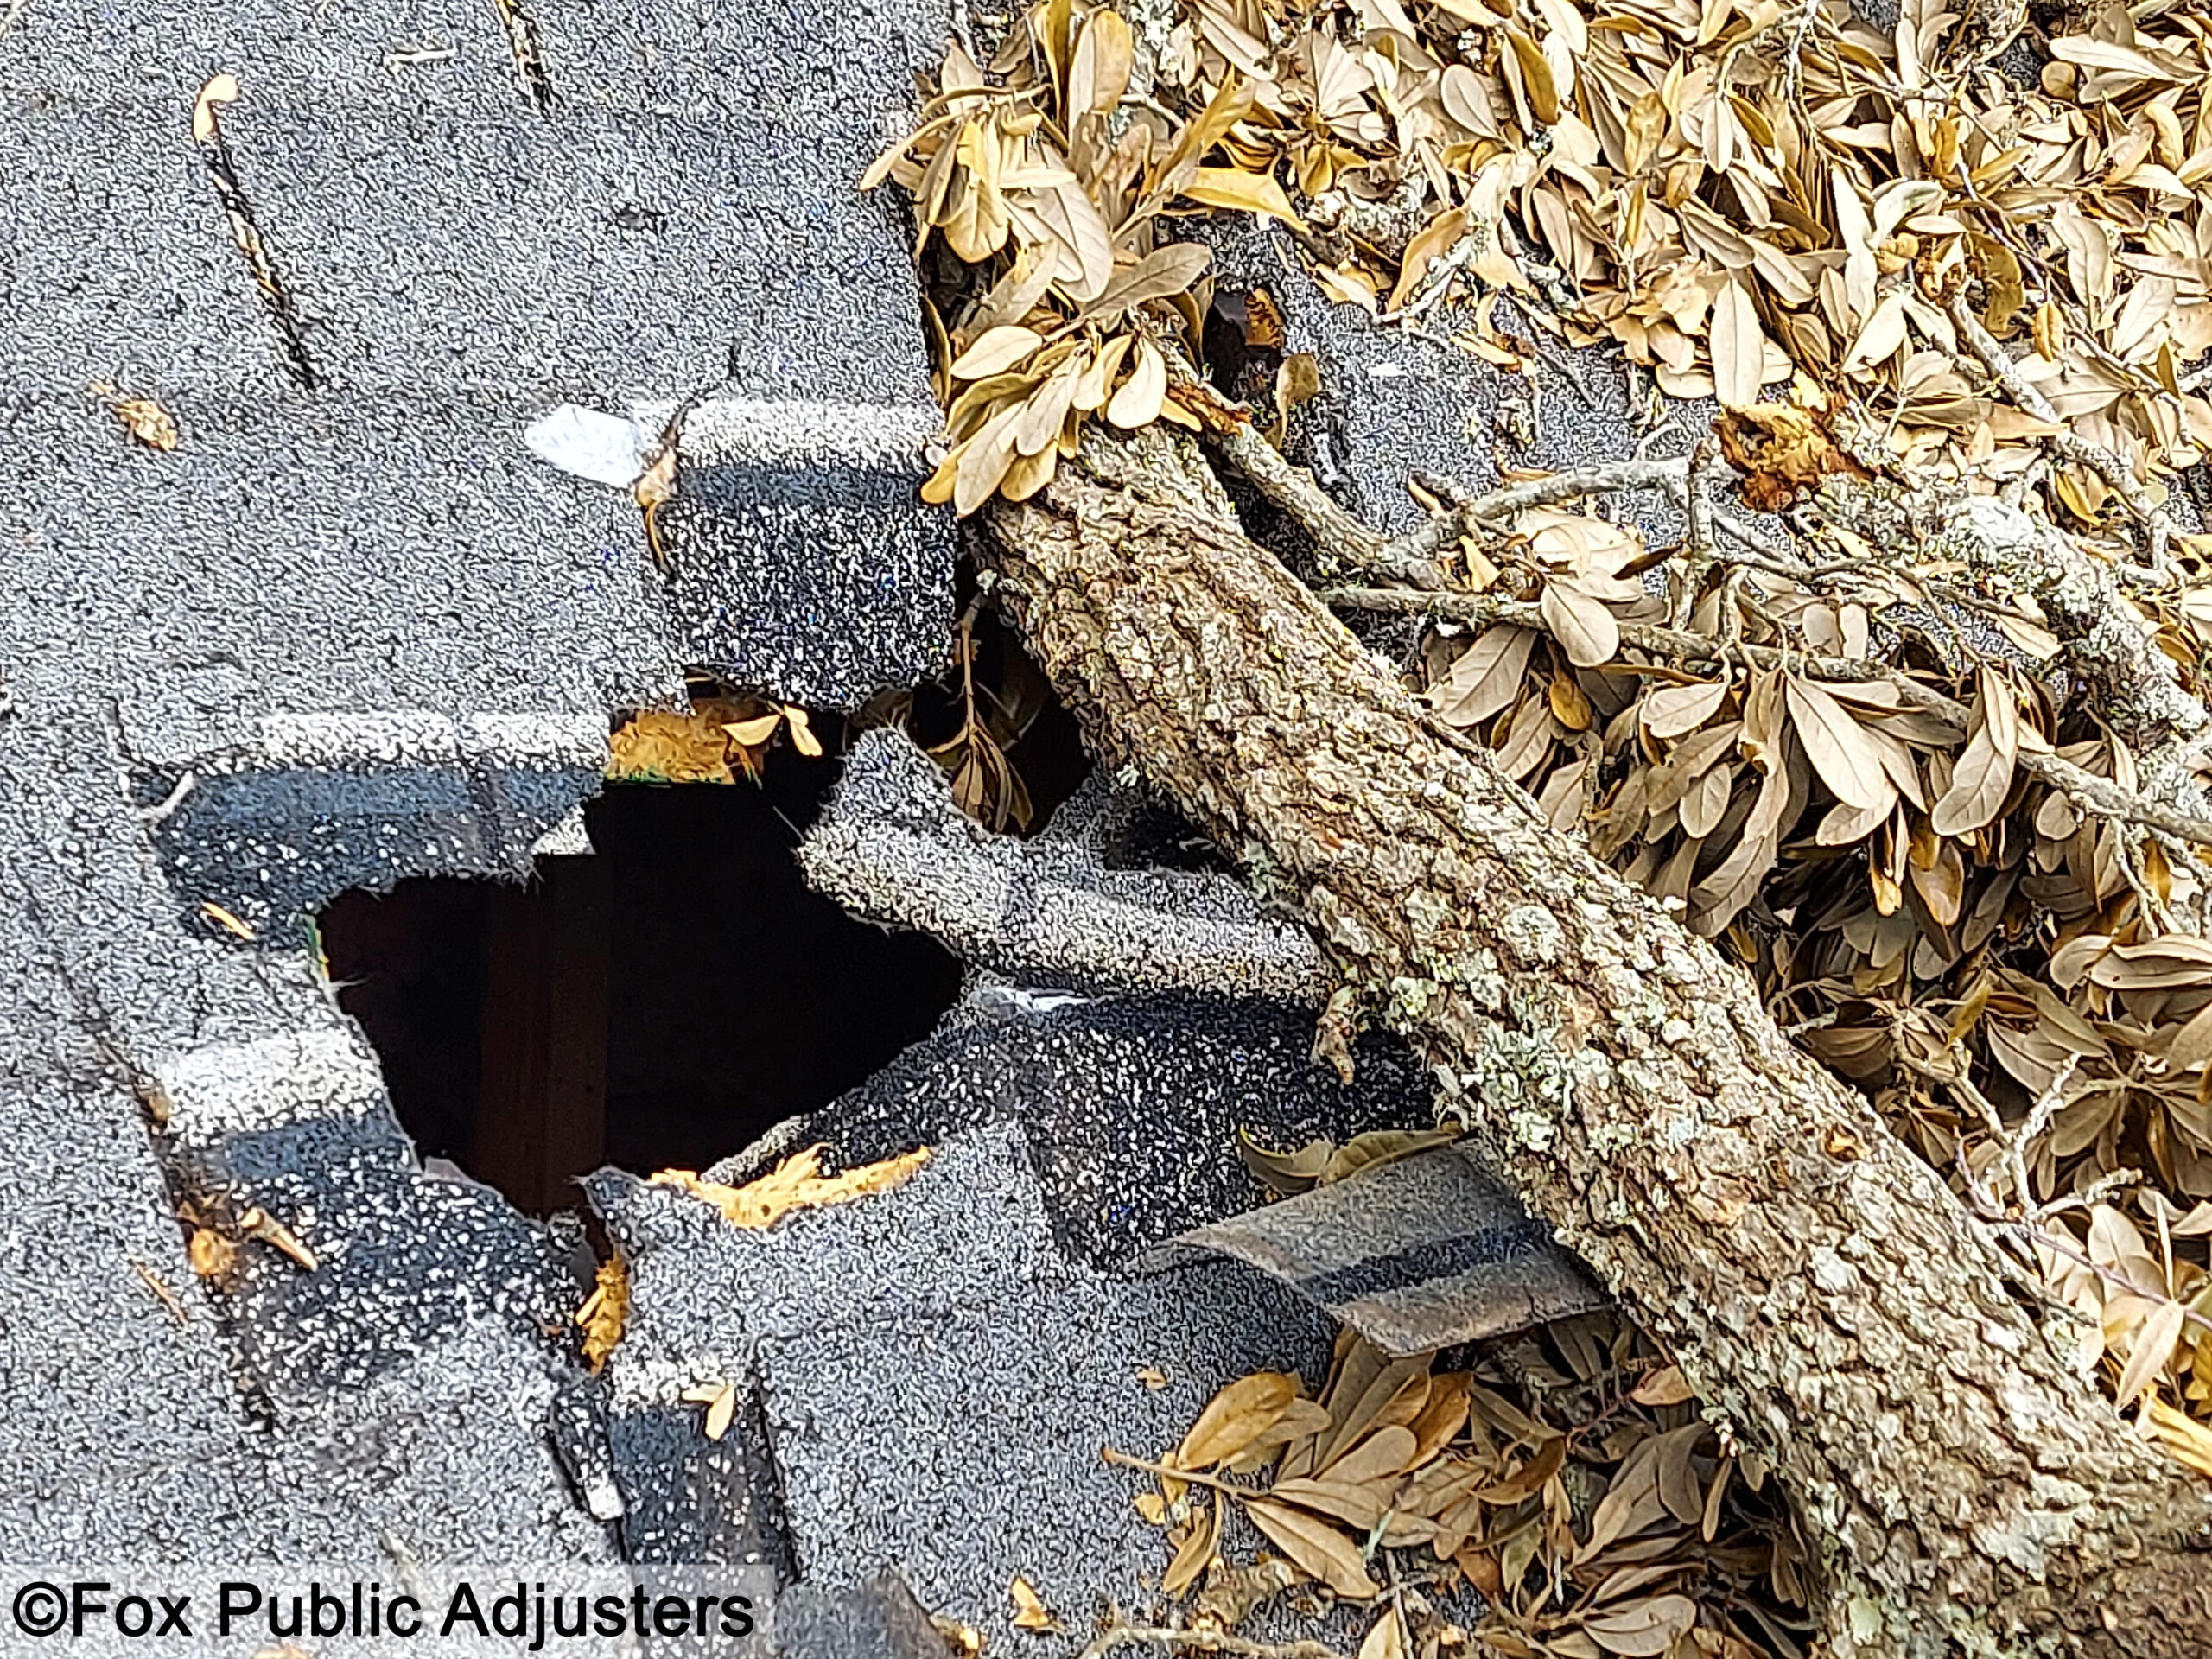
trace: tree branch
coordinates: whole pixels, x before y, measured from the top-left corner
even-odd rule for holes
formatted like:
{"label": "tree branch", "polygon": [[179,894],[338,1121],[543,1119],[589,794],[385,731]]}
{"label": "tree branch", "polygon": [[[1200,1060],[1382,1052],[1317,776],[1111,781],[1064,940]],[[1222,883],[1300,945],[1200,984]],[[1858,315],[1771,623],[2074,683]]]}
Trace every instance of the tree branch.
{"label": "tree branch", "polygon": [[2046,440],[2060,455],[2099,474],[2149,532],[2152,573],[2164,573],[2175,527],[2163,510],[2152,503],[2130,467],[2112,451],[2088,442],[2071,430],[2044,393],[2024,377],[2018,365],[1982,324],[1962,294],[1953,298],[1948,309],[1954,323],[1992,377],[2023,410],[2036,419],[2061,428]]}

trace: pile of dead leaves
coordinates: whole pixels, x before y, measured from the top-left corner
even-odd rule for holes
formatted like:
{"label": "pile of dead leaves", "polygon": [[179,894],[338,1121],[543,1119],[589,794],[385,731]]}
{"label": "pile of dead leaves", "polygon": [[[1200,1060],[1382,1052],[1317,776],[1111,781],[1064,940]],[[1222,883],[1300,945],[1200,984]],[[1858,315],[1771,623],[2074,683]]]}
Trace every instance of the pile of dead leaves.
{"label": "pile of dead leaves", "polygon": [[[1234,1382],[1212,1400],[1177,1449],[1154,1465],[1109,1452],[1109,1460],[1154,1472],[1159,1486],[1137,1496],[1139,1511],[1166,1529],[1174,1554],[1161,1586],[1193,1632],[1232,1630],[1261,1600],[1294,1585],[1373,1608],[1361,1659],[1405,1659],[1462,1650],[1471,1639],[1513,1659],[1671,1656],[1677,1659],[1796,1650],[1808,1581],[1803,1548],[1759,1470],[1721,1447],[1693,1408],[1680,1374],[1609,1318],[1561,1321],[1482,1372],[1436,1372],[1430,1356],[1390,1360],[1348,1332],[1339,1338],[1330,1376],[1315,1398],[1290,1374],[1262,1373]],[[1259,1560],[1231,1560],[1230,1513],[1248,1521],[1260,1540]],[[1452,1623],[1455,1589],[1476,1590],[1487,1608],[1471,1631]]]}
{"label": "pile of dead leaves", "polygon": [[[2063,430],[2112,462],[2050,469],[2050,499],[2082,524],[2098,523],[2121,474],[2157,501],[2158,467],[2193,465],[2212,445],[2211,374],[2190,368],[2212,345],[2210,29],[2183,9],[2102,7],[2055,38],[2032,85],[1990,67],[2018,28],[2021,7],[1910,2],[1886,30],[1827,0],[1458,0],[1410,9],[1397,0],[1187,0],[1137,34],[1115,10],[1044,0],[1019,22],[987,72],[955,48],[912,135],[872,170],[912,190],[923,232],[984,276],[937,339],[954,445],[930,491],[963,510],[1040,488],[1093,413],[1123,429],[1175,417],[1170,341],[1196,353],[1206,252],[1156,238],[1160,216],[1180,201],[1290,221],[1327,293],[1411,327],[1451,316],[1466,349],[1508,367],[1528,360],[1481,299],[1507,294],[1527,326],[1572,344],[1612,339],[1669,394],[1746,406],[1800,370],[1885,417],[1885,446],[1903,460],[2044,477],[2038,441]],[[1970,299],[1975,324],[2024,352],[1999,389],[1952,306]]]}

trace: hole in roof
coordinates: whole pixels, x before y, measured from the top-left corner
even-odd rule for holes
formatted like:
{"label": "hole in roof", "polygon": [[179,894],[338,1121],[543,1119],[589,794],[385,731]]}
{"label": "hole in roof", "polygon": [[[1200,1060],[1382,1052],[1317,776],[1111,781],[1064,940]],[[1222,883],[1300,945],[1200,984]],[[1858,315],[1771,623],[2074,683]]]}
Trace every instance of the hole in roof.
{"label": "hole in roof", "polygon": [[607,1163],[644,1173],[667,1167],[703,1170],[787,1120],[829,1103],[926,1033],[958,996],[961,965],[935,940],[861,924],[805,887],[793,849],[836,781],[840,734],[817,721],[833,758],[810,760],[779,747],[759,784],[616,785],[584,808],[592,854],[542,858],[527,887],[456,879],[408,880],[388,894],[346,893],[321,913],[322,941],[341,1001],[378,1050],[398,1116],[424,1158],[444,1158],[536,1216],[575,1205],[575,1178]]}

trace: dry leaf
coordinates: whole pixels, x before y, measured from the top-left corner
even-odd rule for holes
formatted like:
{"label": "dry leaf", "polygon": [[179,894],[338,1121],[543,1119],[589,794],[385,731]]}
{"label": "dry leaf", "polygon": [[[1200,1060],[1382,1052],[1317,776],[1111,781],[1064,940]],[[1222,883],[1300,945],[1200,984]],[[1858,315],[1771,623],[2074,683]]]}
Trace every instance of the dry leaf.
{"label": "dry leaf", "polygon": [[903,1185],[928,1161],[930,1153],[925,1148],[827,1177],[820,1174],[820,1145],[789,1157],[770,1173],[740,1188],[702,1180],[695,1173],[677,1170],[659,1171],[652,1177],[652,1183],[676,1187],[714,1205],[732,1224],[748,1229],[766,1229],[793,1211],[829,1205],[893,1190]]}
{"label": "dry leaf", "polygon": [[687,1402],[704,1404],[707,1408],[702,1421],[702,1432],[710,1441],[720,1441],[732,1424],[738,1393],[734,1384],[726,1380],[716,1379],[687,1388],[681,1396]]}
{"label": "dry leaf", "polygon": [[173,416],[152,399],[135,398],[113,402],[110,406],[135,439],[149,447],[162,452],[174,452],[179,445],[179,431]]}
{"label": "dry leaf", "polygon": [[194,1272],[203,1279],[219,1279],[228,1275],[237,1262],[238,1248],[235,1243],[213,1229],[202,1227],[193,1230],[188,1242],[188,1256]]}
{"label": "dry leaf", "polygon": [[1654,1598],[1618,1611],[1586,1616],[1579,1627],[1606,1652],[1630,1659],[1659,1659],[1669,1653],[1677,1638],[1690,1630],[1696,1623],[1696,1605],[1688,1598],[1675,1593]]}
{"label": "dry leaf", "polygon": [[1195,1501],[1187,1531],[1163,1580],[1162,1592],[1172,1598],[1181,1599],[1204,1575],[1217,1552],[1220,1506],[1202,1497]]}
{"label": "dry leaf", "polygon": [[1981,668],[1980,708],[1976,728],[1955,770],[1951,787],[1936,804],[1930,815],[1930,824],[1940,836],[1962,835],[1981,828],[1995,817],[2010,792],[2019,741],[2018,709],[2011,688],[1994,670]]}
{"label": "dry leaf", "polygon": [[195,100],[192,119],[192,134],[195,143],[205,143],[216,136],[218,107],[237,100],[240,93],[239,84],[233,74],[220,71],[204,83]]}
{"label": "dry leaf", "polygon": [[1057,1622],[1046,1610],[1039,1594],[1024,1576],[1017,1576],[1009,1586],[1009,1594],[1016,1610],[1011,1621],[1015,1629],[1033,1632],[1051,1632],[1058,1628]]}
{"label": "dry leaf", "polygon": [[1174,1459],[1179,1468],[1202,1471],[1236,1456],[1281,1419],[1299,1391],[1299,1379],[1287,1373],[1262,1372],[1236,1380],[1217,1393],[1186,1435]]}
{"label": "dry leaf", "polygon": [[1339,1530],[1294,1508],[1262,1499],[1246,1502],[1245,1511],[1253,1522],[1299,1569],[1341,1596],[1357,1599],[1371,1599],[1382,1592],[1368,1573],[1357,1546]]}
{"label": "dry leaf", "polygon": [[630,1290],[626,1265],[620,1254],[613,1254],[597,1268],[594,1288],[575,1316],[576,1324],[583,1329],[582,1352],[594,1375],[600,1373],[623,1335],[629,1307]]}
{"label": "dry leaf", "polygon": [[1829,790],[1845,804],[1862,808],[1881,806],[1895,798],[1894,786],[1888,781],[1879,747],[1843,706],[1821,686],[1793,675],[1786,677],[1785,701],[1808,759]]}

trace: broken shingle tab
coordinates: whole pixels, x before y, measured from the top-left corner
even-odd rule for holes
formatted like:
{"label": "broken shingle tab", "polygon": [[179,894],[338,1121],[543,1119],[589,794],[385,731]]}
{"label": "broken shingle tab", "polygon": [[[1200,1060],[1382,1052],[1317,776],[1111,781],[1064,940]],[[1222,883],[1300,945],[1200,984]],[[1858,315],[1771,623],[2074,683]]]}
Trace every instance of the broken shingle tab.
{"label": "broken shingle tab", "polygon": [[1152,1255],[1147,1264],[1167,1268],[1209,1255],[1241,1261],[1291,1286],[1394,1357],[1429,1353],[1605,1306],[1608,1299],[1585,1271],[1465,1149],[1452,1145],[1398,1159],[1287,1199],[1197,1228]]}

